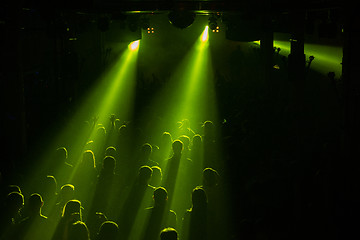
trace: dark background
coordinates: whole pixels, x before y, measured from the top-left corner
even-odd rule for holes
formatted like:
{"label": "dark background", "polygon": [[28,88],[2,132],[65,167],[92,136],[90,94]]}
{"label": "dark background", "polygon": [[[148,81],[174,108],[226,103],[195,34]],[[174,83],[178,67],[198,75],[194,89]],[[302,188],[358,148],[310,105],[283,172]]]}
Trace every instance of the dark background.
{"label": "dark background", "polygon": [[[357,66],[359,32],[358,15],[352,7],[333,1],[302,1],[295,5],[289,1],[248,1],[100,1],[65,1],[50,3],[36,1],[2,2],[0,15],[1,95],[2,183],[21,183],[26,172],[26,166],[36,165],[36,157],[46,145],[46,141],[54,137],[76,110],[83,96],[94,84],[110,60],[101,29],[102,17],[108,17],[114,21],[124,23],[123,33],[118,36],[123,41],[137,35],[129,31],[128,26],[133,15],[154,15],[154,22],[158,21],[170,11],[178,8],[196,12],[198,19],[211,13],[220,12],[222,17],[223,38],[218,38],[211,48],[221,121],[216,123],[221,129],[225,168],[223,172],[231,193],[234,226],[244,226],[242,215],[252,220],[259,219],[258,228],[271,232],[274,239],[283,237],[277,234],[285,228],[292,239],[300,237],[342,239],[358,234],[355,230],[358,223],[359,203],[359,90]],[[139,63],[136,105],[138,113],[144,107],[141,103],[153,98],[166,81],[168,74],[164,69],[173,69],[183,50],[176,47],[176,41],[170,42],[159,38],[167,52],[154,62],[144,53],[143,62]],[[306,68],[308,59],[303,57],[302,41],[343,48],[342,75],[321,74]],[[283,32],[299,42],[292,44],[291,56],[280,56],[264,43],[272,42],[272,32]],[[242,37],[263,39],[261,47],[242,42]],[[186,39],[197,35],[197,30],[191,36],[191,26],[187,37],[177,38],[183,47]],[[167,22],[162,29],[173,27]],[[274,69],[276,63],[281,69]],[[104,32],[115,32],[111,29]]]}

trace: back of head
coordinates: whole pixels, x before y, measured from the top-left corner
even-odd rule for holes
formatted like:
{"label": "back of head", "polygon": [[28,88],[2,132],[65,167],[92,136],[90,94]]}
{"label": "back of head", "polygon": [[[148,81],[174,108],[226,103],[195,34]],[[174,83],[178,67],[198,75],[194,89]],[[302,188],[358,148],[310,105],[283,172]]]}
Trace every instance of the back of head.
{"label": "back of head", "polygon": [[95,156],[93,152],[94,151],[88,150],[87,150],[83,152],[83,156],[82,161],[81,163],[85,166],[87,166],[95,169],[96,165],[95,167]]}
{"label": "back of head", "polygon": [[200,147],[202,143],[202,139],[201,135],[197,134],[193,136],[192,143],[193,147],[197,147],[198,148]]}
{"label": "back of head", "polygon": [[79,218],[81,219],[81,202],[78,200],[69,200],[64,207],[62,216],[65,218],[69,218],[73,215],[71,214],[79,214]]}
{"label": "back of head", "polygon": [[149,158],[152,152],[152,146],[148,143],[146,143],[142,145],[141,150],[141,155],[145,158]]}
{"label": "back of head", "polygon": [[37,193],[33,193],[29,198],[28,203],[28,207],[31,213],[38,213],[41,208],[43,204],[43,201],[41,195]]}
{"label": "back of head", "polygon": [[85,223],[80,221],[77,221],[70,226],[68,236],[68,240],[89,240],[89,232],[87,227]]}
{"label": "back of head", "polygon": [[119,230],[118,226],[115,222],[111,221],[105,221],[105,222],[101,224],[98,235],[98,240],[116,239],[117,239],[117,237]]}
{"label": "back of head", "polygon": [[219,173],[218,175],[217,171],[211,168],[205,168],[203,171],[203,185],[207,187],[215,187],[218,183]]}
{"label": "back of head", "polygon": [[160,239],[163,240],[176,240],[178,239],[178,235],[176,230],[173,228],[167,228],[163,229],[160,233]]}
{"label": "back of head", "polygon": [[204,135],[207,138],[212,138],[214,135],[214,125],[212,121],[205,121],[203,125]]}
{"label": "back of head", "polygon": [[113,172],[115,169],[116,161],[114,157],[112,156],[106,156],[103,161],[103,170],[105,170],[107,172]]}
{"label": "back of head", "polygon": [[60,192],[60,196],[62,200],[67,202],[68,201],[72,199],[73,199],[74,195],[75,187],[71,184],[66,184],[62,186]]}
{"label": "back of head", "polygon": [[182,141],[179,140],[175,140],[172,145],[172,147],[174,154],[178,155],[181,154],[181,153],[183,149],[183,145]]}
{"label": "back of head", "polygon": [[55,161],[58,162],[64,162],[66,161],[68,157],[68,153],[66,148],[64,147],[60,147],[56,149],[55,156]]}
{"label": "back of head", "polygon": [[24,203],[24,198],[22,194],[18,192],[12,192],[8,194],[6,198],[6,211],[8,211],[12,214],[14,214],[17,212],[23,207]]}
{"label": "back of head", "polygon": [[110,146],[106,148],[105,152],[105,156],[111,156],[115,158],[116,156],[116,148],[112,146]]}
{"label": "back of head", "polygon": [[158,187],[154,190],[153,197],[156,205],[157,204],[161,204],[165,203],[168,198],[168,194],[166,189],[163,187]]}
{"label": "back of head", "polygon": [[7,193],[17,192],[21,194],[22,192],[21,193],[21,188],[17,185],[8,185]]}
{"label": "back of head", "polygon": [[148,184],[148,183],[150,180],[152,176],[152,172],[153,172],[152,168],[148,166],[143,166],[141,167],[140,168],[138,174],[138,179],[140,183]]}
{"label": "back of head", "polygon": [[198,187],[194,189],[192,193],[192,199],[193,209],[202,209],[206,208],[207,204],[207,197],[205,192],[202,188]]}

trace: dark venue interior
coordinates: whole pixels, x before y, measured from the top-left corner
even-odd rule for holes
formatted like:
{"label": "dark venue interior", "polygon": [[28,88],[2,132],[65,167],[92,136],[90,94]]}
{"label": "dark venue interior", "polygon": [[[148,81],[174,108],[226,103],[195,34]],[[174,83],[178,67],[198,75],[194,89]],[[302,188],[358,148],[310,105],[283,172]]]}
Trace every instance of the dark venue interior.
{"label": "dark venue interior", "polygon": [[236,1],[224,0],[181,1],[103,0],[57,1],[24,0],[20,1],[0,1],[0,41],[1,137],[0,200],[1,214],[0,239],[41,239],[62,240],[81,239],[156,240],[175,239],[228,240],[343,239],[357,239],[360,209],[359,153],[360,147],[360,84],[359,80],[360,16],[356,7],[334,0],[305,0],[296,2],[281,0]]}

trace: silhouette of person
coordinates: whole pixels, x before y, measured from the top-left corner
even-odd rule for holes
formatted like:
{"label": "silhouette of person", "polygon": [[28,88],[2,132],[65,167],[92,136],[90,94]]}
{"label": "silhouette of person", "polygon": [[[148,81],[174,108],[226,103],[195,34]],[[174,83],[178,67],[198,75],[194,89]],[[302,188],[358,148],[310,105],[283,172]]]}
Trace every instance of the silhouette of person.
{"label": "silhouette of person", "polygon": [[154,187],[159,187],[161,185],[162,179],[162,171],[160,167],[158,166],[154,166],[152,167],[151,167],[153,171],[152,176],[150,181],[150,185]]}
{"label": "silhouette of person", "polygon": [[61,218],[65,204],[69,201],[73,199],[74,199],[75,191],[75,187],[71,184],[66,184],[62,186],[59,192],[57,202],[54,208],[53,208],[49,217],[55,221],[56,221],[60,218]]}
{"label": "silhouette of person", "polygon": [[81,202],[78,200],[69,200],[64,207],[61,219],[60,220],[53,235],[52,240],[61,240],[66,239],[66,235],[68,230],[69,230],[70,225],[78,221],[82,221],[82,211]]}
{"label": "silhouette of person", "polygon": [[193,240],[197,239],[202,240],[206,240],[207,238],[207,197],[205,192],[201,187],[196,187],[192,193],[192,208],[186,211],[183,219],[182,234],[184,240]]}
{"label": "silhouette of person", "polygon": [[45,216],[49,216],[50,213],[51,215],[51,211],[54,207],[56,203],[58,195],[57,194],[57,182],[54,176],[47,175],[46,178],[42,179],[43,180],[41,184],[37,184],[39,185],[39,193],[42,197],[43,200],[46,204],[42,207],[41,211]]}
{"label": "silhouette of person", "polygon": [[160,233],[160,240],[178,240],[178,235],[177,231],[173,228],[169,228],[171,227],[163,229]]}
{"label": "silhouette of person", "polygon": [[[82,160],[79,165],[75,174],[73,181],[72,181],[77,190],[76,193],[76,198],[81,200],[83,206],[85,206],[85,209],[89,210],[89,205],[92,203],[88,202],[92,199],[94,193],[93,189],[94,189],[96,183],[97,171],[95,163],[95,158],[94,153],[90,150],[85,150],[82,156]],[[85,219],[87,214],[85,211]]]}
{"label": "silhouette of person", "polygon": [[180,162],[182,155],[183,147],[183,143],[179,140],[175,140],[172,145],[173,152],[173,156],[167,161],[167,170],[164,174],[164,176],[163,181],[164,181],[163,185],[167,190],[169,194],[170,197],[172,197],[174,190],[177,177],[180,164]]}
{"label": "silhouette of person", "polygon": [[111,221],[105,221],[105,222],[101,224],[98,234],[97,238],[95,239],[100,240],[110,240],[117,239],[118,237],[119,232],[119,228],[117,224],[115,222]]}
{"label": "silhouette of person", "polygon": [[17,222],[17,219],[20,219],[20,210],[23,208],[24,204],[24,198],[22,194],[18,192],[12,192],[7,195],[7,196],[5,200],[5,204],[6,205],[2,206],[2,209],[0,217],[1,222],[0,223],[0,239],[9,239],[13,233],[14,227],[14,226]]}
{"label": "silhouette of person", "polygon": [[16,228],[16,234],[15,239],[49,239],[52,233],[52,229],[46,216],[42,215],[41,210],[44,203],[40,194],[34,193],[29,197],[28,204],[24,206],[26,207],[28,216],[19,222],[18,226]]}
{"label": "silhouette of person", "polygon": [[147,239],[151,240],[154,239],[158,239],[160,230],[169,227],[176,228],[177,221],[175,211],[169,210],[168,201],[168,196],[167,191],[164,187],[159,187],[154,190],[153,197],[154,203],[153,207],[145,208],[145,215],[144,219],[147,220],[144,234],[142,239]]}
{"label": "silhouette of person", "polygon": [[146,143],[142,145],[139,158],[138,161],[138,165],[140,166],[147,165],[151,167],[154,166],[159,166],[159,164],[151,159],[152,150],[152,146],[148,143]]}
{"label": "silhouette of person", "polygon": [[193,136],[191,149],[190,152],[190,157],[192,161],[192,170],[194,178],[193,185],[194,183],[196,187],[197,186],[201,184],[202,175],[204,167],[203,158],[203,150],[202,139],[201,135],[197,134]]}
{"label": "silhouette of person", "polygon": [[107,133],[105,128],[103,125],[99,125],[97,129],[96,130],[95,135],[93,141],[93,146],[92,150],[94,154],[95,158],[94,158],[96,162],[96,166],[98,166],[102,164],[96,161],[100,161],[103,157],[105,152],[107,139]]}
{"label": "silhouette of person", "polygon": [[[220,184],[220,179],[219,175],[217,171],[211,168],[205,168],[203,172],[203,184],[202,189],[204,189],[206,193],[208,201],[208,215],[207,213],[208,219],[208,223],[209,227],[208,236],[209,239],[215,239],[222,238],[219,236],[224,236],[228,237],[228,233],[227,229],[229,225],[228,221],[229,215],[227,208],[228,204],[227,205],[226,193]],[[222,219],[223,224],[218,224],[217,219]]]}
{"label": "silhouette of person", "polygon": [[[97,211],[98,212],[105,213],[106,215],[110,212],[110,208],[109,204],[111,195],[113,191],[114,172],[116,163],[115,158],[111,156],[106,156],[103,161],[103,165],[97,181],[94,197],[92,203],[90,210],[90,214],[87,223],[92,235],[94,232],[94,224]],[[97,233],[97,228],[96,231]]]}
{"label": "silhouette of person", "polygon": [[204,166],[207,167],[216,168],[218,152],[218,148],[215,135],[215,127],[212,121],[205,121],[203,125],[203,130],[204,134],[203,137],[204,157]]}
{"label": "silhouette of person", "polygon": [[148,166],[141,166],[138,172],[138,175],[128,194],[122,210],[120,218],[118,222],[120,223],[121,231],[123,238],[127,238],[131,232],[131,228],[136,219],[139,209],[143,209],[147,206],[150,206],[151,196],[155,188],[149,185],[152,174],[152,169]]}
{"label": "silhouette of person", "polygon": [[116,160],[117,156],[117,152],[115,147],[114,146],[110,146],[106,148],[105,153],[105,157],[107,156],[111,156],[115,158]]}
{"label": "silhouette of person", "polygon": [[86,224],[84,222],[80,221],[76,221],[76,222],[72,224],[69,226],[67,239],[70,240],[90,240],[89,231]]}
{"label": "silhouette of person", "polygon": [[55,177],[57,181],[57,183],[62,184],[60,185],[67,183],[68,180],[71,175],[73,170],[73,166],[69,163],[68,162],[68,152],[66,148],[64,147],[60,147],[56,149],[55,154],[51,162],[50,168],[46,174],[47,175],[51,175]]}
{"label": "silhouette of person", "polygon": [[173,140],[171,134],[168,132],[163,132],[163,133],[161,136],[159,145],[159,162],[160,166],[164,169],[166,160],[171,157],[172,150],[172,146]]}

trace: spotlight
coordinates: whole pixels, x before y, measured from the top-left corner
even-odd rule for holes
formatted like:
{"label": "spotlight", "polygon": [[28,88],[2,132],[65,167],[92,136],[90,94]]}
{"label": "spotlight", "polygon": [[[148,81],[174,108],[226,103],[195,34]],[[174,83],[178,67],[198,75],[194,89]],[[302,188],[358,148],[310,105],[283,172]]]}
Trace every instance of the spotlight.
{"label": "spotlight", "polygon": [[210,16],[212,17],[209,17],[209,21],[208,25],[209,27],[213,32],[217,30],[218,24],[217,25],[217,20],[214,16]]}
{"label": "spotlight", "polygon": [[131,42],[128,46],[131,51],[135,51],[139,48],[140,40],[136,40],[136,41]]}
{"label": "spotlight", "polygon": [[173,11],[168,14],[168,18],[171,24],[178,28],[183,29],[188,27],[191,26],[195,19],[195,14],[191,12],[182,10],[176,10],[178,11]]}

